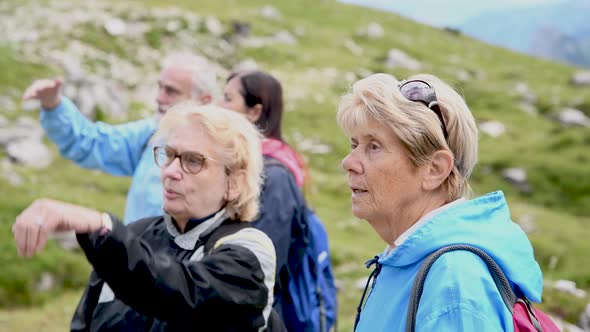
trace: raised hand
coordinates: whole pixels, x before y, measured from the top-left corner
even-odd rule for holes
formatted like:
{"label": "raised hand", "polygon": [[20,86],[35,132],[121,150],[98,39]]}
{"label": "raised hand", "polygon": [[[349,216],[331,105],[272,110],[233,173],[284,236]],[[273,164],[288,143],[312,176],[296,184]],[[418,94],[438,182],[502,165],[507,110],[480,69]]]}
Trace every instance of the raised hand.
{"label": "raised hand", "polygon": [[12,229],[18,252],[20,256],[30,257],[37,252],[43,249],[47,241],[48,235],[54,232],[67,231],[74,231],[77,233],[87,233],[97,231],[102,229],[101,213],[95,210],[80,206],[58,201],[47,199],[39,199],[34,202],[17,217]]}
{"label": "raised hand", "polygon": [[32,99],[36,99],[40,100],[43,109],[49,110],[54,108],[58,106],[61,101],[61,96],[59,92],[62,82],[60,79],[42,79],[35,81],[28,87],[23,95],[23,99],[28,100]]}

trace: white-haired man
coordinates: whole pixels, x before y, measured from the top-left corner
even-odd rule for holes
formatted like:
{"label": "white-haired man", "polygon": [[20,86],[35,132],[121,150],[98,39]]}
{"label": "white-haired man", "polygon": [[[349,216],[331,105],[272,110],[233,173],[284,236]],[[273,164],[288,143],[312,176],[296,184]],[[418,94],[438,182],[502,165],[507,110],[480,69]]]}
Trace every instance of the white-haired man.
{"label": "white-haired man", "polygon": [[33,82],[25,92],[22,98],[40,100],[42,109],[40,118],[41,124],[48,136],[58,147],[62,156],[73,161],[83,168],[99,169],[109,174],[120,176],[132,176],[132,182],[127,197],[124,222],[126,223],[146,217],[162,214],[162,190],[158,167],[153,163],[153,154],[149,141],[156,130],[158,119],[173,105],[184,100],[193,100],[201,104],[207,104],[212,102],[218,88],[214,69],[203,57],[190,54],[177,53],[169,56],[164,60],[158,81],[157,106],[157,114],[153,117],[118,125],[111,125],[101,122],[94,123],[85,118],[71,100],[60,94],[61,81],[57,79],[44,79]]}

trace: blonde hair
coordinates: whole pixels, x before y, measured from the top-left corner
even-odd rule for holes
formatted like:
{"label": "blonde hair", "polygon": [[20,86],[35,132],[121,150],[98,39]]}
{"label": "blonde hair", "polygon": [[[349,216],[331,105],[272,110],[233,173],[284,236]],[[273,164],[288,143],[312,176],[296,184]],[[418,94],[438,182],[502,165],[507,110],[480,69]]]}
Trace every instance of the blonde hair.
{"label": "blonde hair", "polygon": [[447,193],[449,201],[464,196],[469,196],[472,192],[467,180],[477,162],[478,150],[478,130],[473,116],[462,97],[451,87],[435,76],[423,74],[412,76],[408,80],[418,79],[428,82],[435,90],[448,133],[448,142],[444,137],[440,120],[434,112],[421,103],[410,101],[402,95],[398,87],[400,82],[393,75],[383,74],[374,74],[353,84],[351,91],[342,97],[339,106],[337,118],[338,123],[347,136],[352,136],[356,128],[367,126],[370,118],[389,127],[407,149],[409,157],[414,166],[419,167],[429,163],[435,151],[442,150],[450,151],[454,157],[454,166],[450,174],[442,185]]}
{"label": "blonde hair", "polygon": [[185,101],[175,105],[164,115],[159,124],[159,128],[152,140],[165,140],[170,133],[179,125],[191,120],[201,125],[212,140],[221,146],[221,161],[228,170],[231,176],[242,171],[245,179],[237,182],[239,194],[237,198],[227,203],[226,209],[230,218],[245,221],[252,221],[257,216],[259,209],[259,200],[262,182],[263,161],[261,144],[262,136],[254,125],[244,115],[213,105],[199,105],[193,101]]}

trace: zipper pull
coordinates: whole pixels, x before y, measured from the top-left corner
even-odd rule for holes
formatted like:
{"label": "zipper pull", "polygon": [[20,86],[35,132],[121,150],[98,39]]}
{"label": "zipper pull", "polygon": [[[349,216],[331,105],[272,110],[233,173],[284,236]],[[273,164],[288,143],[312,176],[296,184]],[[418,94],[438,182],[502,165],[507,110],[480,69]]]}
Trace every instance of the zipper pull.
{"label": "zipper pull", "polygon": [[373,278],[371,288],[374,288],[375,286],[376,281],[382,267],[382,264],[378,264],[379,256],[373,256],[375,257],[369,260],[365,263],[367,269],[371,268],[372,265],[376,265],[375,269],[371,272],[370,279],[371,277]]}
{"label": "zipper pull", "polygon": [[370,281],[373,279],[373,283],[372,284],[371,289],[374,288],[377,275],[378,275],[381,269],[381,264],[378,264],[379,256],[375,256],[366,262],[365,261],[365,265],[368,270],[372,265],[376,264],[376,268],[371,273],[364,288],[359,304],[357,307],[357,314],[355,320],[354,327],[354,331],[359,323],[361,312],[363,307],[364,301]]}
{"label": "zipper pull", "polygon": [[372,265],[377,264],[378,264],[379,256],[375,256],[371,259],[370,259],[367,261],[365,263],[366,268],[369,269]]}

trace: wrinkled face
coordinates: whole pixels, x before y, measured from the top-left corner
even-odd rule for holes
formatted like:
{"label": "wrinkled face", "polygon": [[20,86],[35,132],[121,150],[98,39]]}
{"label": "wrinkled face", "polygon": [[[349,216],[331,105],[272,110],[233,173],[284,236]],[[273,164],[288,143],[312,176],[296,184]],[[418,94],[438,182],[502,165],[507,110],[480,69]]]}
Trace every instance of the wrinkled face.
{"label": "wrinkled face", "polygon": [[200,171],[196,174],[189,174],[182,169],[179,158],[174,159],[172,163],[161,170],[161,178],[163,186],[163,209],[177,220],[185,220],[205,217],[219,210],[226,200],[229,176],[226,174],[224,165],[220,162],[223,158],[219,152],[222,148],[205,132],[200,124],[188,121],[180,125],[176,126],[166,142],[166,148],[173,151],[177,154],[190,151],[199,153],[214,160],[206,159]]}
{"label": "wrinkled face", "polygon": [[352,212],[357,217],[371,222],[389,222],[394,221],[422,195],[421,186],[417,170],[412,164],[408,157],[408,153],[400,141],[389,128],[371,119],[365,128],[358,128],[351,138],[351,145],[352,151],[342,160],[342,165],[348,174],[348,183],[352,193]]}
{"label": "wrinkled face", "polygon": [[250,108],[245,104],[245,100],[241,92],[242,87],[241,86],[240,78],[236,76],[229,81],[224,88],[224,92],[223,99],[219,102],[219,106],[243,114],[247,114]]}
{"label": "wrinkled face", "polygon": [[176,103],[191,99],[192,95],[192,79],[190,71],[180,67],[172,65],[163,69],[158,80],[158,92],[156,100],[158,107],[158,113],[160,116],[164,115],[169,108]]}

